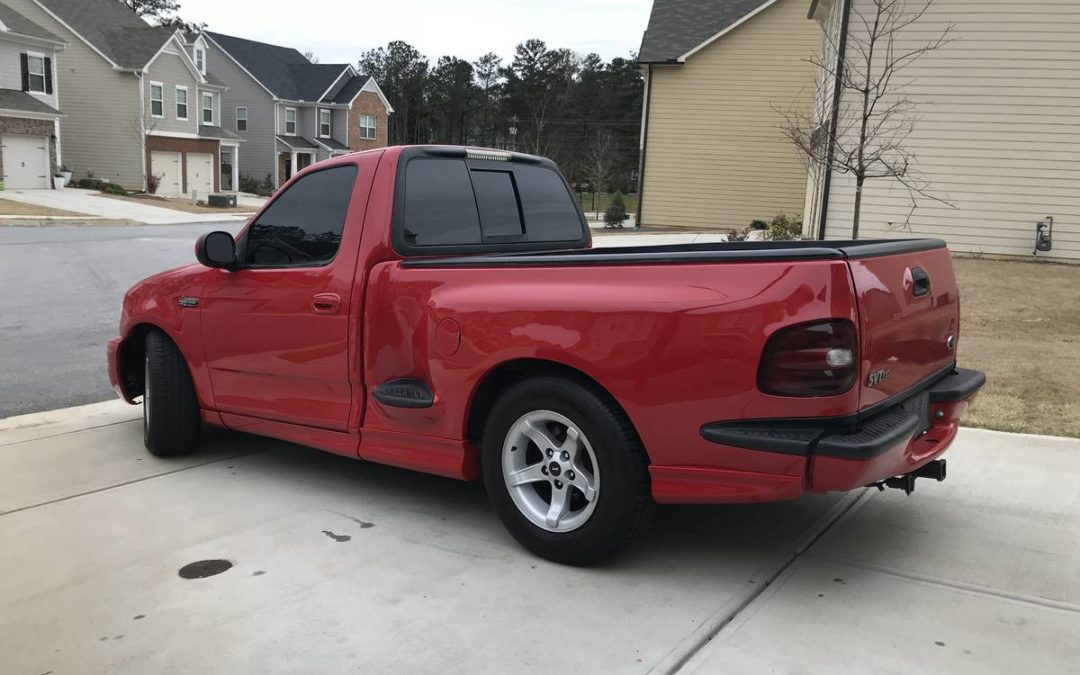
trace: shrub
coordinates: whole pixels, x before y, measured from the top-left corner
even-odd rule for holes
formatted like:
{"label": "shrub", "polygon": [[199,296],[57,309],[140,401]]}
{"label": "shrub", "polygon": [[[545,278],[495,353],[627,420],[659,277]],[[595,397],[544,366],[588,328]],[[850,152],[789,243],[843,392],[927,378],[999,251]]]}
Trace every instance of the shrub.
{"label": "shrub", "polygon": [[275,190],[272,174],[268,172],[264,179],[261,181],[260,189],[256,191],[256,194],[267,197],[272,196]]}
{"label": "shrub", "polygon": [[106,184],[105,182],[91,177],[86,178],[75,181],[75,187],[84,189],[101,190]]}
{"label": "shrub", "polygon": [[241,191],[247,193],[256,194],[260,188],[261,182],[248,174],[241,173],[239,177],[239,186]]}
{"label": "shrub", "polygon": [[757,219],[759,220],[754,220],[749,224],[749,229],[754,230],[765,230],[768,228],[768,224],[766,221]]}
{"label": "shrub", "polygon": [[751,228],[745,228],[741,230],[737,230],[732,228],[726,231],[729,242],[740,242],[745,240],[750,229]]}
{"label": "shrub", "polygon": [[160,183],[160,176],[151,174],[146,177],[147,193],[152,195],[156,193],[159,187]]}
{"label": "shrub", "polygon": [[768,227],[765,236],[766,240],[797,240],[802,238],[803,223],[801,218],[792,217],[790,218],[784,214],[780,214],[774,218]]}
{"label": "shrub", "polygon": [[627,218],[627,213],[622,192],[616,192],[612,197],[611,202],[604,214],[605,228],[617,228],[622,229],[623,223]]}
{"label": "shrub", "polygon": [[113,183],[105,183],[103,187],[99,189],[103,192],[109,194],[126,196],[129,193],[124,188],[117,184]]}

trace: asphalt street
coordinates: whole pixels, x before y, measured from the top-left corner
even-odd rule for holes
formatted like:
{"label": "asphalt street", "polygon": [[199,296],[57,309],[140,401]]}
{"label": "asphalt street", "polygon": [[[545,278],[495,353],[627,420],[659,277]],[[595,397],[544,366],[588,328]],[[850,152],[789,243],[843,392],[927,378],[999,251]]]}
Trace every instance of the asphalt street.
{"label": "asphalt street", "polygon": [[112,226],[0,227],[0,418],[14,415],[101,401],[113,397],[107,376],[105,344],[116,335],[121,301],[126,289],[145,276],[194,261],[193,243],[201,233],[221,228],[236,233],[242,222],[174,225]]}

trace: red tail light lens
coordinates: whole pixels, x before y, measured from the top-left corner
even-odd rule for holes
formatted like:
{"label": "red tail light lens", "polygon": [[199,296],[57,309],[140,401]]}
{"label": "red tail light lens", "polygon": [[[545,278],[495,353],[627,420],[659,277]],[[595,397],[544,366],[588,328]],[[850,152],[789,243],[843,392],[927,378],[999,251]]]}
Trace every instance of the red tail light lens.
{"label": "red tail light lens", "polygon": [[838,395],[850,390],[856,382],[858,367],[855,326],[848,320],[824,320],[796,325],[777,331],[767,341],[758,369],[758,388],[766,394],[794,397],[817,397]]}

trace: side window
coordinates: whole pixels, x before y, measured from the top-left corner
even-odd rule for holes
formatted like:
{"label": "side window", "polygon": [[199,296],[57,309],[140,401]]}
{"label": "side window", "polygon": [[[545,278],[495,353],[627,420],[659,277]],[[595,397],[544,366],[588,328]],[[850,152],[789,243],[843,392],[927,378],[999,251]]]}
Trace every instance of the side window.
{"label": "side window", "polygon": [[242,245],[244,264],[255,266],[307,266],[323,264],[333,259],[339,247],[348,207],[357,174],[357,166],[347,165],[321,170],[300,178],[276,199],[250,228]]}
{"label": "side window", "polygon": [[561,177],[553,171],[542,167],[530,165],[516,165],[514,170],[527,232],[531,241],[570,241],[578,239],[582,236],[581,224],[574,198],[568,191]]}
{"label": "side window", "polygon": [[474,198],[467,167],[463,160],[428,159],[415,159],[407,163],[404,217],[404,239],[406,244],[412,246],[437,246],[471,244],[479,244],[482,240],[476,202]]}

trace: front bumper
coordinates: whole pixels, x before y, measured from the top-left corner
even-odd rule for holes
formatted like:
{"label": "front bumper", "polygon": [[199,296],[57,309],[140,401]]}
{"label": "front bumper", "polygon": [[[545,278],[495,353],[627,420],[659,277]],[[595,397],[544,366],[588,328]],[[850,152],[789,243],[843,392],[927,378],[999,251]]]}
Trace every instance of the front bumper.
{"label": "front bumper", "polygon": [[960,421],[979,390],[985,383],[985,375],[979,371],[955,368],[929,385],[870,417],[860,416],[836,419],[810,420],[771,420],[756,422],[706,424],[700,432],[706,439],[726,445],[761,451],[804,455],[808,456],[807,487],[814,492],[849,490],[912,472],[944,453],[956,435]]}

